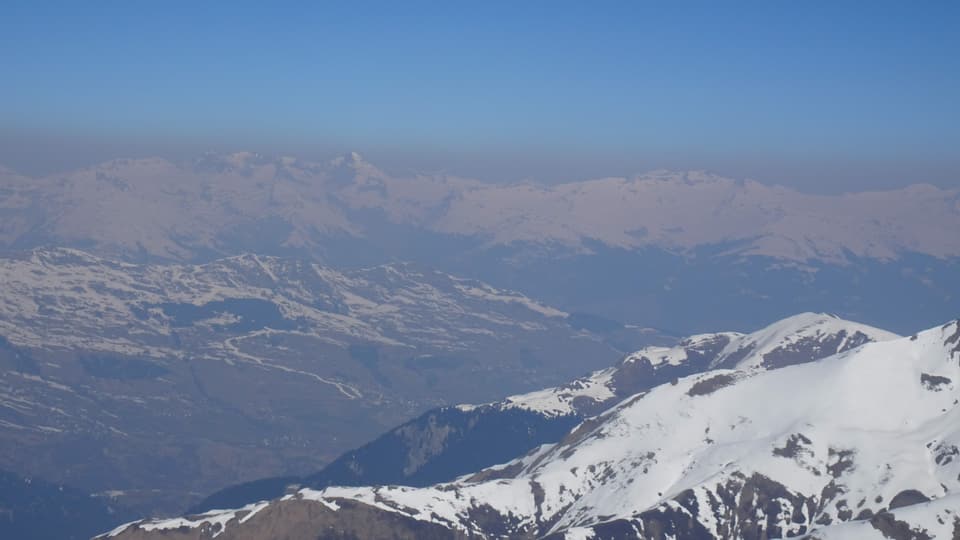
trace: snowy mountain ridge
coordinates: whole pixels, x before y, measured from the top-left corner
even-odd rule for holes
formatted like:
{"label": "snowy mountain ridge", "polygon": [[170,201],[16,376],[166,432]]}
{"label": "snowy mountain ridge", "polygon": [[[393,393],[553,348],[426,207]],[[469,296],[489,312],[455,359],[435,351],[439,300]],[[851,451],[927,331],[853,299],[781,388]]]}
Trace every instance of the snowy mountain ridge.
{"label": "snowy mountain ridge", "polygon": [[[309,529],[309,523],[349,528],[350,518],[361,511],[383,519],[410,519],[402,527],[429,526],[445,529],[430,538],[778,538],[797,535],[813,538],[944,538],[960,530],[960,517],[955,505],[960,486],[960,320],[910,336],[863,344],[817,361],[794,365],[717,369],[681,378],[635,395],[577,426],[560,442],[535,449],[526,456],[455,481],[422,488],[394,486],[303,489],[207,531],[228,538],[253,538],[244,534],[286,514],[288,523],[315,535],[329,528]],[[159,521],[127,525],[110,533],[117,538],[140,538],[146,527],[163,530],[167,538],[181,538],[176,530],[183,522]],[[222,514],[194,518],[184,535]],[[297,512],[308,507],[315,515],[308,519]]]}
{"label": "snowy mountain ridge", "polygon": [[[895,334],[825,314],[803,313],[777,322],[750,334],[727,332],[692,336],[671,347],[646,347],[627,356],[617,364],[559,386],[512,396],[499,401],[478,405],[446,406],[431,410],[390,430],[371,442],[343,454],[319,471],[304,478],[275,478],[231,486],[212,494],[192,508],[191,512],[200,513],[218,508],[235,507],[282,496],[286,485],[293,483],[318,489],[329,486],[354,486],[388,484],[426,486],[454,479],[514,458],[542,445],[558,442],[579,422],[613,407],[620,401],[664,383],[707,370],[711,363],[734,361],[757,364],[756,369],[776,368],[784,363],[766,364],[765,359],[789,357],[792,362],[812,362],[866,342],[897,338]],[[765,345],[755,351],[754,342],[761,342]]]}
{"label": "snowy mountain ridge", "polygon": [[[869,342],[885,341],[897,338],[897,334],[855,322],[843,320],[833,314],[803,313],[783,319],[753,333],[724,332],[691,336],[670,347],[650,346],[630,354],[617,366],[601,370],[562,386],[508,397],[501,402],[486,405],[505,409],[516,408],[534,411],[549,415],[563,415],[584,412],[638,392],[637,382],[648,384],[708,369],[727,368],[741,370],[761,370],[808,362],[852,349]],[[462,410],[470,410],[475,405],[459,405]]]}

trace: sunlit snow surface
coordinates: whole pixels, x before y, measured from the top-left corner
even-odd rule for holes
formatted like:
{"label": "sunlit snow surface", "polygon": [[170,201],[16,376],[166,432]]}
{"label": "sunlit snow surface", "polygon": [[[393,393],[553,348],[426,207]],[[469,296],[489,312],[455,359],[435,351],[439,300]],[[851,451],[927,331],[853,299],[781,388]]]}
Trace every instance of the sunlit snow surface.
{"label": "sunlit snow surface", "polygon": [[[948,340],[959,331],[956,323],[911,337],[867,345],[818,362],[770,371],[719,370],[689,377],[657,388],[641,398],[631,399],[582,427],[511,478],[472,484],[467,482],[432,488],[329,488],[310,497],[353,498],[385,508],[416,508],[415,518],[445,522],[470,530],[469,508],[487,503],[500,513],[520,518],[522,524],[534,529],[541,522],[557,519],[552,531],[589,526],[619,518],[628,519],[644,511],[673,503],[674,498],[689,489],[706,504],[727,481],[758,474],[782,484],[789,492],[816,497],[832,482],[841,493],[817,515],[803,515],[807,532],[825,515],[838,522],[842,498],[855,512],[884,510],[899,493],[912,488],[932,500],[953,495],[959,490],[960,461],[942,459],[960,446],[960,410],[957,406],[960,354]],[[696,392],[697,385],[728,374],[736,381],[703,394]],[[696,518],[719,535],[712,515],[706,511]],[[788,514],[781,525],[786,532],[801,532]],[[543,491],[543,500],[535,504],[534,485]],[[942,506],[930,502],[928,512],[943,513]]]}
{"label": "sunlit snow surface", "polygon": [[[960,323],[954,322],[912,336],[865,344],[815,362],[765,370],[750,361],[735,369],[718,369],[686,377],[629,398],[608,411],[579,425],[561,443],[540,447],[527,456],[495,468],[495,475],[467,477],[433,487],[332,487],[320,491],[305,489],[287,497],[321,502],[331,508],[347,498],[391,512],[489,537],[475,517],[477,509],[495,512],[516,533],[561,534],[570,539],[592,538],[596,526],[624,519],[639,528],[651,512],[686,513],[711,535],[724,538],[739,505],[750,505],[741,489],[747,483],[762,480],[756,493],[772,498],[779,513],[759,516],[782,536],[812,534],[818,538],[883,538],[882,532],[865,518],[879,514],[933,538],[949,537],[958,525],[957,510],[960,505]],[[761,337],[775,335],[773,326],[758,333],[755,350],[767,350]],[[823,332],[823,315],[810,327],[812,332]],[[790,324],[813,321],[804,314]],[[215,513],[206,518],[212,523],[223,518]],[[140,523],[141,530],[157,524]]]}
{"label": "sunlit snow surface", "polygon": [[[613,399],[623,392],[617,392],[616,373],[629,364],[646,361],[654,370],[666,366],[679,366],[689,361],[689,355],[701,352],[713,343],[720,342],[726,344],[710,363],[710,367],[725,367],[741,369],[765,369],[766,359],[802,346],[807,359],[823,358],[869,341],[885,341],[899,337],[894,333],[820,313],[802,313],[782,320],[753,333],[722,332],[692,336],[671,347],[651,346],[628,355],[619,366],[601,370],[563,386],[512,396],[492,406],[530,410],[549,416],[569,415],[577,412],[577,401],[601,402]],[[471,410],[476,405],[460,405],[461,410]]]}

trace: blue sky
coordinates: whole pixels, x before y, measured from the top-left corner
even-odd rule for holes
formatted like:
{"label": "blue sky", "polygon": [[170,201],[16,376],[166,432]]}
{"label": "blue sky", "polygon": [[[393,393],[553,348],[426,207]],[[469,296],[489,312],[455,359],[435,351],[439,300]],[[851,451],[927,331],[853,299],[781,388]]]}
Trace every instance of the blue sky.
{"label": "blue sky", "polygon": [[657,167],[702,168],[819,190],[888,186],[920,181],[960,186],[960,30],[960,2],[780,2],[761,2],[159,2],[6,2],[0,20],[0,119],[0,161],[29,173],[125,155],[187,155],[208,150],[245,149],[321,157],[353,148],[392,168],[442,169],[505,181],[528,176],[547,181],[605,174],[623,174]]}

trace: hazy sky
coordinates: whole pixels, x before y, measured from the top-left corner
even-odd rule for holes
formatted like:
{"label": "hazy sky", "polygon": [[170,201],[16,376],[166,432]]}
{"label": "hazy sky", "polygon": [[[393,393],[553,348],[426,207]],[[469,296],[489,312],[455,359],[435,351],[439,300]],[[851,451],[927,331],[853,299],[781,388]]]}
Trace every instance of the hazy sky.
{"label": "hazy sky", "polygon": [[209,150],[252,150],[320,158],[355,148],[386,168],[444,170],[498,180],[532,177],[544,181],[635,172],[659,167],[702,168],[820,191],[884,187],[922,181],[960,187],[960,2],[785,2],[383,2],[45,2],[5,2],[0,20],[0,162],[28,173],[43,173],[114,157],[152,155],[181,157]]}

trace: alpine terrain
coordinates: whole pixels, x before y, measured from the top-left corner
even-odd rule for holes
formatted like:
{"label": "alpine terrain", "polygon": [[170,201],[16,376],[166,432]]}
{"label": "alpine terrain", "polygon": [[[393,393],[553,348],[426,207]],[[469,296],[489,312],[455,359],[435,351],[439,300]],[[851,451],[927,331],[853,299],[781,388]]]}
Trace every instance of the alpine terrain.
{"label": "alpine terrain", "polygon": [[623,399],[678,378],[714,368],[751,366],[766,369],[813,361],[874,341],[893,339],[895,334],[825,314],[804,313],[782,320],[751,334],[728,332],[691,336],[670,347],[650,346],[626,356],[620,363],[557,387],[509,397],[501,401],[480,405],[461,405],[438,408],[400,426],[358,449],[348,451],[318,472],[302,478],[290,477],[267,478],[227,488],[206,498],[190,510],[195,513],[221,508],[230,508],[281,496],[292,483],[319,488],[333,485],[397,484],[420,487],[452,479],[509,460],[546,443],[555,443],[586,418],[607,410]]}
{"label": "alpine terrain", "polygon": [[544,444],[515,459],[446,482],[424,487],[395,486],[304,488],[273,500],[176,519],[132,523],[108,533],[111,538],[257,538],[266,535],[288,538],[367,538],[386,527],[400,538],[770,538],[806,536],[812,538],[950,538],[960,530],[957,500],[960,493],[960,392],[960,320],[905,337],[866,343],[811,362],[773,364],[749,355],[626,397],[604,412],[583,421],[556,443]]}
{"label": "alpine terrain", "polygon": [[569,2],[213,2],[5,2],[0,13],[0,512],[0,540],[581,540],[960,539],[960,51],[960,2],[802,2]]}
{"label": "alpine terrain", "polygon": [[511,393],[558,383],[613,362],[626,348],[661,338],[637,328],[599,334],[575,325],[571,315],[517,293],[411,264],[396,263],[341,271],[308,260],[245,254],[200,264],[131,264],[72,249],[35,249],[0,262],[0,468],[109,497],[148,514],[182,512],[204,495],[237,482],[284,474],[302,475],[316,471],[343,452],[428,409],[465,399],[491,400]]}
{"label": "alpine terrain", "polygon": [[826,310],[902,332],[949,318],[960,309],[956,295],[960,273],[960,192],[920,183],[895,190],[823,195],[700,171],[658,170],[627,177],[606,177],[553,185],[532,183],[488,183],[444,173],[387,172],[353,152],[322,162],[242,152],[229,154],[208,153],[191,160],[121,159],[32,179],[0,167],[0,254],[54,246],[77,247],[101,256],[133,262],[203,262],[246,253],[302,257],[336,267],[372,266],[403,259],[519,291],[572,313],[586,312],[617,321],[637,322],[683,335],[722,327],[753,328],[788,314],[814,309]]}

